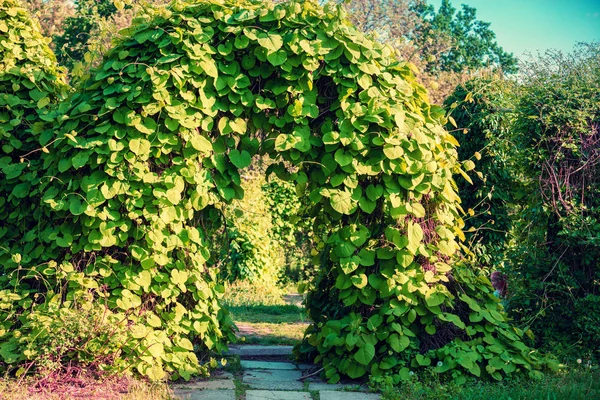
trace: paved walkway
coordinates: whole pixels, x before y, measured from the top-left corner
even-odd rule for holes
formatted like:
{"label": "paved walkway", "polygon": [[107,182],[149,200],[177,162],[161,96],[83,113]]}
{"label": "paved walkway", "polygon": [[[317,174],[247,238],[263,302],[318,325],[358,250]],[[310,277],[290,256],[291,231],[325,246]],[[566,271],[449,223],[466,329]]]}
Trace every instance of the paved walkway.
{"label": "paved walkway", "polygon": [[[241,371],[234,374],[227,372],[217,372],[208,380],[202,380],[173,384],[172,388],[177,399],[198,400],[298,400],[379,400],[379,395],[367,392],[366,387],[351,383],[328,384],[319,378],[318,374],[306,377],[315,370],[314,366],[284,360],[291,355],[291,346],[233,346],[229,354],[241,356]],[[278,361],[269,361],[275,357]]]}

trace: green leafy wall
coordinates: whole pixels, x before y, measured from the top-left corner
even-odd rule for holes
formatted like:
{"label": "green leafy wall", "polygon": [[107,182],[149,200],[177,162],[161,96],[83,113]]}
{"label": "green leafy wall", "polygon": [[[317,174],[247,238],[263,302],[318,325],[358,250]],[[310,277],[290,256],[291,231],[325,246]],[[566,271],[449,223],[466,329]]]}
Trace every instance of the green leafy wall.
{"label": "green leafy wall", "polygon": [[[456,161],[455,139],[443,129],[443,109],[428,105],[427,93],[416,81],[410,65],[396,60],[391,48],[377,43],[353,29],[337,6],[320,7],[312,1],[272,4],[264,1],[174,1],[168,9],[152,10],[138,18],[78,92],[47,115],[53,126],[39,133],[41,179],[35,188],[39,195],[23,196],[18,207],[32,207],[35,225],[18,227],[16,241],[0,251],[4,277],[2,288],[5,329],[0,350],[4,369],[36,358],[24,348],[34,348],[40,331],[57,334],[48,318],[62,312],[61,326],[70,326],[69,311],[84,310],[101,326],[114,326],[117,333],[102,347],[103,328],[86,343],[99,354],[119,347],[116,358],[103,358],[100,368],[133,369],[153,379],[185,377],[207,370],[210,351],[221,352],[233,335],[231,321],[219,300],[223,287],[217,280],[217,271],[207,265],[210,247],[204,226],[217,221],[214,210],[245,195],[239,171],[248,166],[254,154],[268,154],[278,161],[267,170],[297,185],[297,191],[308,198],[315,221],[318,278],[306,304],[314,322],[298,352],[323,365],[326,378],[335,383],[343,374],[354,378],[365,376],[397,382],[429,368],[462,382],[467,375],[501,377],[542,367],[535,354],[520,341],[521,332],[508,325],[486,279],[460,260],[457,252],[462,235],[456,190],[451,174],[461,170]],[[89,363],[87,351],[58,353],[58,360]]]}

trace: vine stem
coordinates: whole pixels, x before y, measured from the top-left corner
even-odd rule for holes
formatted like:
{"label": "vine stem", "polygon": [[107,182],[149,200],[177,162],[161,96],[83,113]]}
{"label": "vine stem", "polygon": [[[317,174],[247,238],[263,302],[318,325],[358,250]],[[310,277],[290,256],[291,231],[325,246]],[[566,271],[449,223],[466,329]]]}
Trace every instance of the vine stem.
{"label": "vine stem", "polygon": [[299,381],[303,381],[309,378],[310,377],[314,376],[318,374],[324,370],[325,368],[326,367],[321,367],[321,368],[313,372],[306,375],[304,375],[297,380]]}

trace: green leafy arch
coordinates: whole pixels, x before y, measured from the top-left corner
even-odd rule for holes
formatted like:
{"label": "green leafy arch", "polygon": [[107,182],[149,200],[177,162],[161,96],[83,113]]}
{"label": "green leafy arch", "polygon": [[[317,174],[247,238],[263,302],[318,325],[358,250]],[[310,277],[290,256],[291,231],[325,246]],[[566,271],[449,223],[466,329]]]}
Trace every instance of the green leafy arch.
{"label": "green leafy arch", "polygon": [[[410,370],[431,366],[461,381],[465,374],[490,375],[498,380],[509,373],[536,369],[539,365],[520,340],[520,332],[507,326],[487,279],[456,263],[462,226],[452,173],[458,169],[454,139],[443,128],[443,110],[428,104],[426,92],[416,81],[410,65],[396,60],[391,49],[366,38],[346,22],[340,8],[310,1],[281,3],[226,1],[177,1],[138,19],[79,91],[53,111],[54,127],[39,136],[40,145],[49,150],[41,156],[45,179],[39,183],[40,201],[34,215],[38,223],[20,233],[26,239],[0,254],[5,274],[20,277],[3,281],[5,290],[19,288],[22,297],[9,299],[24,309],[22,315],[50,314],[64,308],[94,309],[103,305],[109,321],[118,327],[119,360],[111,360],[118,369],[135,367],[141,373],[157,380],[168,374],[175,378],[201,372],[194,350],[221,352],[233,337],[232,322],[218,300],[223,289],[210,262],[204,223],[213,219],[215,205],[242,197],[240,170],[249,165],[254,154],[268,154],[280,161],[269,170],[294,183],[310,202],[320,236],[316,242],[321,272],[306,303],[314,322],[298,352],[322,364],[327,378],[391,375],[395,381],[410,378]],[[12,337],[12,353],[17,363],[31,356],[15,352],[23,342]],[[46,291],[42,300],[32,294]]]}

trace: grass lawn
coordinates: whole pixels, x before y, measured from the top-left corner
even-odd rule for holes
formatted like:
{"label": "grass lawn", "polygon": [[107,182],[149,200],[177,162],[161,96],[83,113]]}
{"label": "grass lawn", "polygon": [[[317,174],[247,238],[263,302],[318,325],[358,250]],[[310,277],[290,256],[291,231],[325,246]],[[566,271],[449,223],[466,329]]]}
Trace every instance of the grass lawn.
{"label": "grass lawn", "polygon": [[285,289],[275,295],[265,295],[254,288],[248,287],[244,284],[237,284],[230,288],[225,297],[225,303],[230,311],[236,324],[239,329],[238,336],[240,343],[270,345],[293,345],[302,339],[304,331],[308,325],[308,322],[305,311],[301,304],[301,296],[295,293],[290,293],[291,288]]}
{"label": "grass lawn", "polygon": [[303,309],[293,305],[285,305],[283,306],[242,306],[230,308],[234,320],[239,329],[238,336],[243,343],[250,344],[275,345],[293,345],[302,339],[304,331],[308,325]]}
{"label": "grass lawn", "polygon": [[383,400],[435,400],[442,399],[475,400],[487,399],[496,400],[583,400],[600,399],[600,371],[597,367],[593,368],[574,367],[555,374],[549,373],[539,381],[524,379],[507,382],[478,382],[474,381],[461,386],[436,382],[435,378],[426,384],[412,383],[403,385],[383,395]]}

